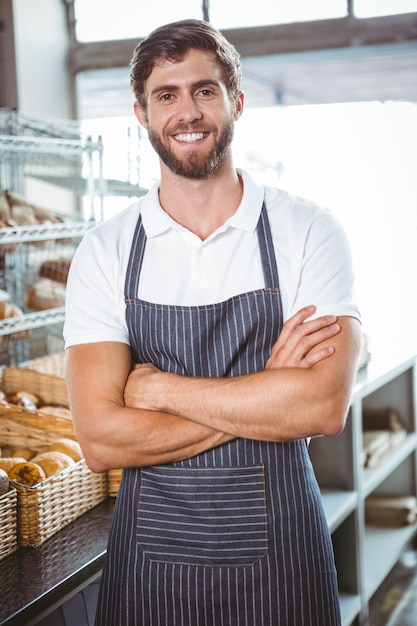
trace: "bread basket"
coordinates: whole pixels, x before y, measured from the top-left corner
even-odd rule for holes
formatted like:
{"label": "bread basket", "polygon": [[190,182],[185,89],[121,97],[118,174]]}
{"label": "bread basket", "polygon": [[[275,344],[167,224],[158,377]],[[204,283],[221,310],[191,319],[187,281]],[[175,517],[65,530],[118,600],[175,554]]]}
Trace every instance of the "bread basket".
{"label": "bread basket", "polygon": [[[22,547],[36,547],[78,517],[104,500],[107,496],[107,473],[97,474],[90,471],[84,458],[73,465],[33,486],[24,485],[14,481],[10,481],[17,493],[17,535],[18,545]],[[64,418],[44,413],[40,410],[29,410],[13,405],[0,405],[0,447],[5,448],[29,448],[36,451],[45,449],[56,440],[63,437],[75,439],[71,418]],[[13,393],[17,390],[24,389],[41,397],[46,403],[68,405],[66,385],[63,379],[23,368],[6,368],[0,372],[0,388],[6,393]]]}
{"label": "bread basket", "polygon": [[14,552],[18,548],[17,535],[17,492],[12,486],[7,492],[0,497],[0,561]]}

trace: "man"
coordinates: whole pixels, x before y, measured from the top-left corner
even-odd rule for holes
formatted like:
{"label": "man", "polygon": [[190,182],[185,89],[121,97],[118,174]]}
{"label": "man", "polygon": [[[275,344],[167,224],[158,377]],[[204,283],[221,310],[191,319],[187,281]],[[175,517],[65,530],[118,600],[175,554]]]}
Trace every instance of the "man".
{"label": "man", "polygon": [[308,438],[318,434],[337,435],[344,427],[360,344],[359,314],[351,299],[352,274],[349,250],[344,233],[329,213],[278,190],[259,186],[246,173],[234,168],[231,150],[233,127],[245,107],[237,52],[210,24],[190,19],[159,28],[137,46],[131,64],[131,83],[135,96],[134,111],[160,158],[161,181],[143,198],[117,216],[95,227],[83,240],[72,263],[68,286],[65,332],[67,351],[67,380],[75,428],[89,466],[95,471],[124,467],[110,538],[96,617],[96,626],[337,626],[340,622],[336,577],[330,539],[308,453]]}

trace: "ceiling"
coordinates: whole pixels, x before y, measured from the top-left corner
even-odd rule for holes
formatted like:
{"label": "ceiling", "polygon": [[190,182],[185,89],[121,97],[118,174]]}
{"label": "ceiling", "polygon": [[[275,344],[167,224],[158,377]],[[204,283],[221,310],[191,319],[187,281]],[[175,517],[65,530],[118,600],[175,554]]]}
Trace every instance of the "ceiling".
{"label": "ceiling", "polygon": [[[347,19],[301,24],[225,31],[226,36],[234,43],[241,54],[243,70],[243,87],[246,94],[246,106],[251,107],[368,101],[403,100],[417,102],[417,13],[400,16],[362,20]],[[129,60],[136,41],[94,43],[76,47],[71,62],[77,83],[78,105],[78,118],[89,118],[131,114],[133,98],[129,84]]]}

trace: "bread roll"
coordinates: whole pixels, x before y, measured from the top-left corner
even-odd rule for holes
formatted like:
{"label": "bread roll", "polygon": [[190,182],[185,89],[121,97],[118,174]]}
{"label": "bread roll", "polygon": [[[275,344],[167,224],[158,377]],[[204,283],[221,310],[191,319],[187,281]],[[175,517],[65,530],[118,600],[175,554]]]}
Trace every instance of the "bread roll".
{"label": "bread roll", "polygon": [[26,300],[26,304],[29,309],[40,311],[54,308],[64,306],[65,302],[65,287],[57,286],[50,284],[46,281],[39,281],[27,291]]}
{"label": "bread roll", "polygon": [[36,410],[42,402],[39,396],[25,390],[21,390],[7,395],[7,399],[9,403],[19,406],[32,410]]}
{"label": "bread roll", "polygon": [[6,191],[5,196],[12,214],[15,212],[17,207],[19,208],[24,207],[30,210],[31,214],[36,221],[34,223],[38,223],[53,222],[51,223],[63,222],[62,218],[49,209],[30,202],[25,197],[10,191]]}
{"label": "bread roll", "polygon": [[58,405],[43,405],[39,407],[39,411],[52,416],[57,417],[68,419],[72,419],[71,414],[69,408],[64,406]]}
{"label": "bread roll", "polygon": [[[14,304],[4,301],[0,300],[0,320],[3,320],[16,317],[23,317],[24,314],[21,308]],[[12,333],[12,337],[24,339],[29,336],[30,331],[27,330],[16,333]],[[2,341],[4,337],[0,337],[0,344]]]}
{"label": "bread roll", "polygon": [[52,476],[71,466],[75,463],[73,459],[64,453],[55,451],[49,451],[36,455],[31,461],[31,462],[40,466],[46,474],[46,477]]}
{"label": "bread roll", "polygon": [[14,458],[18,458],[23,459],[27,461],[30,461],[37,453],[36,451],[26,448],[20,448],[15,450],[14,450],[11,455]]}
{"label": "bread roll", "polygon": [[59,258],[44,261],[39,268],[39,276],[42,278],[46,278],[50,280],[64,284],[66,284],[68,276],[69,268],[71,263],[71,259],[65,258]]}
{"label": "bread roll", "polygon": [[4,495],[9,489],[9,483],[10,483],[8,475],[6,471],[2,469],[0,469],[0,496]]}
{"label": "bread roll", "polygon": [[17,464],[13,466],[8,475],[9,479],[24,485],[31,486],[35,485],[41,482],[46,479],[46,475],[43,469],[38,465],[32,462],[23,462]]}
{"label": "bread roll", "polygon": [[0,458],[0,469],[2,469],[8,473],[10,472],[10,471],[16,464],[21,463],[26,461],[26,459],[22,457],[2,457],[4,458]]}
{"label": "bread roll", "polygon": [[33,225],[37,225],[38,223],[36,219],[33,211],[31,207],[22,205],[16,205],[12,207],[11,215],[12,219],[16,222],[18,226]]}
{"label": "bread roll", "polygon": [[49,445],[49,451],[56,451],[61,452],[69,456],[76,462],[77,462],[83,458],[82,451],[80,445],[77,441],[66,438],[62,438]]}

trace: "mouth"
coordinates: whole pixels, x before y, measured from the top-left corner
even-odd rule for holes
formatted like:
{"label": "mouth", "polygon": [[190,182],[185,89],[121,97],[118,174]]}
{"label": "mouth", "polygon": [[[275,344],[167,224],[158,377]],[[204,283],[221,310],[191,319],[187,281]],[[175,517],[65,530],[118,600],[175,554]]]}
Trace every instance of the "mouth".
{"label": "mouth", "polygon": [[190,133],[181,133],[174,135],[175,140],[179,142],[185,143],[192,144],[203,139],[209,135],[209,133],[201,132],[192,132]]}

